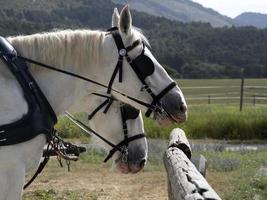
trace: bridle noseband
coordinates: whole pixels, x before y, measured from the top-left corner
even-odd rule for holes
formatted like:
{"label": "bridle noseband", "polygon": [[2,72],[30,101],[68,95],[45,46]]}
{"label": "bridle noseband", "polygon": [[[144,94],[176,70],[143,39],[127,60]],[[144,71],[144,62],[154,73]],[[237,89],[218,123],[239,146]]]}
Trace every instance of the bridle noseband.
{"label": "bridle noseband", "polygon": [[[169,91],[175,87],[176,87],[176,83],[174,82],[170,83],[166,88],[162,90],[159,94],[155,95],[150,87],[146,82],[145,80],[146,76],[150,75],[153,73],[154,69],[154,64],[152,60],[144,54],[145,52],[146,47],[143,41],[142,43],[143,47],[142,53],[138,56],[136,58],[132,59],[129,57],[128,52],[132,50],[140,44],[140,40],[136,40],[131,46],[125,47],[119,31],[117,27],[115,27],[108,30],[109,32],[112,36],[115,42],[118,52],[119,55],[117,64],[114,70],[108,85],[107,93],[110,94],[112,90],[112,86],[116,76],[118,72],[119,74],[119,82],[122,82],[122,77],[123,63],[124,57],[128,63],[132,68],[141,82],[142,82],[142,89],[145,89],[153,99],[152,103],[151,103],[148,107],[146,103],[145,106],[149,108],[148,109],[145,114],[146,117],[149,117],[153,111],[155,112],[159,112],[161,113],[164,109],[162,106],[160,101],[164,95],[166,95]],[[142,72],[142,68],[149,67],[147,66],[139,66],[143,63],[147,63],[147,59],[149,63],[152,63],[153,67],[152,73],[150,72],[146,75]],[[138,101],[137,103],[144,105],[143,102]]]}

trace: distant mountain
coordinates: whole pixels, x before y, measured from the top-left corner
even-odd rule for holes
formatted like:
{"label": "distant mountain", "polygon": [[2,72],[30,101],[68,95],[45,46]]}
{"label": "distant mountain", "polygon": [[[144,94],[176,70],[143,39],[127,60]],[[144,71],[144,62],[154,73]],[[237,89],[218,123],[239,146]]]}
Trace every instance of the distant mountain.
{"label": "distant mountain", "polygon": [[246,12],[241,14],[234,19],[236,22],[242,25],[254,26],[258,28],[267,28],[267,14],[256,13],[250,12]]}
{"label": "distant mountain", "polygon": [[231,18],[224,16],[217,12],[211,9],[203,7],[203,6],[190,0],[163,0],[165,1],[159,0],[111,0],[115,3],[122,4],[130,4],[131,8],[140,11],[156,16],[161,16],[173,20],[177,20],[183,22],[209,22],[212,26],[216,27],[231,26],[236,24]]}

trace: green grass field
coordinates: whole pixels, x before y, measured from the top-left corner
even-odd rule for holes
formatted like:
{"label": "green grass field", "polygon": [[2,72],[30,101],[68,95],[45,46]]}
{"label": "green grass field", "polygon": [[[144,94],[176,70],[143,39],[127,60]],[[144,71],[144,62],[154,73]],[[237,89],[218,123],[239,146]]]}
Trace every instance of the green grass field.
{"label": "green grass field", "polygon": [[[211,99],[210,102],[212,104],[239,104],[240,91],[241,79],[180,79],[176,81],[183,92],[189,105],[192,104],[200,104],[198,103],[207,104],[209,95]],[[267,105],[267,79],[245,79],[244,84],[244,102],[248,104],[253,104],[254,96],[256,94],[256,104],[263,104]]]}
{"label": "green grass field", "polygon": [[[185,130],[186,133],[189,138],[201,138],[224,139],[236,139],[240,140],[261,139],[267,139],[267,98],[264,100],[257,100],[254,106],[252,99],[246,100],[242,112],[239,112],[239,98],[234,100],[221,99],[215,100],[211,99],[211,104],[208,104],[207,96],[213,94],[213,97],[231,97],[238,96],[240,92],[240,79],[196,80],[186,80],[182,79],[177,81],[183,92],[187,100],[189,109],[188,114],[188,120],[184,124],[178,125],[177,124],[167,127],[158,127],[153,120],[144,117],[146,136],[153,138],[163,138],[167,139],[171,130],[178,126]],[[267,96],[267,79],[245,79],[245,98],[252,97],[247,95],[249,91],[258,96]],[[63,137],[77,137],[82,136],[81,130],[73,125],[70,121],[65,118],[61,118],[57,126],[63,133]],[[86,123],[87,119],[86,114],[79,114],[77,116]],[[203,99],[195,100],[189,100],[194,97],[203,97]]]}
{"label": "green grass field", "polygon": [[189,138],[199,139],[201,138],[224,139],[235,139],[239,140],[260,139],[267,139],[267,107],[263,106],[246,106],[241,113],[237,106],[221,105],[203,105],[205,104],[197,106],[189,106],[188,116],[188,120],[184,123],[180,125],[175,124],[168,127],[158,127],[153,120],[144,117],[145,126],[145,130],[148,137],[155,138],[163,138],[167,139],[171,130],[178,126],[183,129]]}
{"label": "green grass field", "polygon": [[[126,176],[116,173],[111,168],[111,162],[105,165],[101,164],[104,157],[104,155],[94,151],[85,153],[81,157],[81,161],[74,164],[70,173],[65,172],[58,169],[56,162],[52,161],[37,181],[33,184],[32,189],[25,193],[23,199],[28,200],[81,199],[95,200],[98,199],[167,199],[166,176],[164,168],[162,164],[157,161],[161,159],[161,153],[157,151],[157,156],[154,155],[150,156],[149,162],[143,172],[136,175]],[[230,140],[235,139],[240,140],[267,139],[267,106],[258,103],[254,107],[251,102],[246,102],[242,112],[239,111],[238,101],[229,103],[224,101],[212,102],[208,105],[206,100],[194,101],[188,100],[189,107],[188,118],[187,122],[180,125],[174,125],[167,127],[158,127],[152,119],[148,119],[144,117],[145,129],[147,136],[151,138],[162,138],[167,139],[171,130],[178,126],[184,130],[189,138],[202,138],[225,139]],[[264,200],[267,198],[267,180],[266,176],[256,176],[257,172],[262,166],[267,167],[267,150],[262,151],[220,152],[219,151],[193,152],[194,155],[202,154],[208,159],[207,180],[223,199],[230,200],[249,200],[253,199]],[[227,94],[235,95],[239,93],[239,89],[240,80],[179,80],[178,83],[181,87],[186,97],[211,95],[217,93],[218,97]],[[76,127],[65,118],[60,118],[57,128],[64,132],[64,137],[82,137],[81,130]],[[267,79],[249,79],[245,81],[246,86],[267,86]],[[263,95],[267,93],[266,89],[257,89],[252,89],[255,94]],[[76,115],[86,123],[86,115],[81,113]],[[245,93],[251,89],[246,88]]]}

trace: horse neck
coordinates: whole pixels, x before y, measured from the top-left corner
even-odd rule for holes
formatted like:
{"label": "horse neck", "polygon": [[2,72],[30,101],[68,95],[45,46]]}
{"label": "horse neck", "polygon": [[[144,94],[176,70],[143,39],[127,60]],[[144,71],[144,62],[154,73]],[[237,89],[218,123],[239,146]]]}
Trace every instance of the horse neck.
{"label": "horse neck", "polygon": [[[81,30],[79,31],[64,31],[52,33],[40,34],[29,36],[21,36],[9,39],[19,53],[26,57],[54,66],[86,76],[93,79],[97,78],[96,68],[100,63],[99,55],[101,55],[101,46],[104,34],[97,31],[89,31]],[[71,77],[66,75],[62,74],[46,69],[41,68],[38,66],[30,65],[30,70],[55,111],[59,115],[72,105],[78,102],[91,92],[97,90],[96,86]]]}

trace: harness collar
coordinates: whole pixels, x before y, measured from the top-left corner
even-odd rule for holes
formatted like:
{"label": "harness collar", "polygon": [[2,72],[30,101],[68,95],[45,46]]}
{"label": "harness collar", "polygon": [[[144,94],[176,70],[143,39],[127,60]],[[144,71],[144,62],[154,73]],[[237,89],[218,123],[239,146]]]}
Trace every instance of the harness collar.
{"label": "harness collar", "polygon": [[22,59],[18,59],[18,55],[16,51],[8,41],[4,38],[0,36],[0,58],[14,76],[18,82],[22,89],[24,96],[29,108],[27,114],[17,121],[9,124],[1,125],[0,128],[0,146],[4,146],[21,143],[29,140],[40,134],[46,134],[48,141],[51,137],[51,133],[54,129],[54,125],[57,121],[57,117],[48,101],[29,71],[26,64]]}

